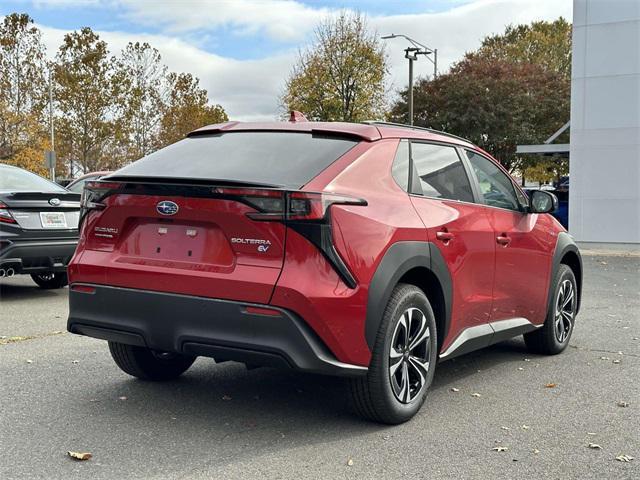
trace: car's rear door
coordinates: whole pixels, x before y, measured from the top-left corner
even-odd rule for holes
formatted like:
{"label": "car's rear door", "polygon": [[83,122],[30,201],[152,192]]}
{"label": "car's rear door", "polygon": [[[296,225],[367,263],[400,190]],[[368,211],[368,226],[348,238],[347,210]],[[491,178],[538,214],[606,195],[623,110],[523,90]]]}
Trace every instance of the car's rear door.
{"label": "car's rear door", "polygon": [[550,277],[551,259],[555,240],[544,227],[539,214],[527,214],[524,207],[527,201],[525,195],[518,191],[510,177],[492,161],[476,151],[465,150],[473,175],[477,180],[482,201],[484,204],[481,208],[489,219],[494,233],[493,242],[496,254],[495,268],[494,295],[491,322],[522,317],[533,323],[538,324],[543,322],[546,314],[546,302]]}
{"label": "car's rear door", "polygon": [[495,252],[493,229],[486,214],[475,202],[475,198],[467,172],[454,146],[413,141],[410,144],[412,170],[410,190],[412,202],[427,230],[428,238],[438,249],[451,273],[453,289],[451,324],[448,337],[444,339],[444,349],[464,329],[486,324],[489,320],[491,310]]}

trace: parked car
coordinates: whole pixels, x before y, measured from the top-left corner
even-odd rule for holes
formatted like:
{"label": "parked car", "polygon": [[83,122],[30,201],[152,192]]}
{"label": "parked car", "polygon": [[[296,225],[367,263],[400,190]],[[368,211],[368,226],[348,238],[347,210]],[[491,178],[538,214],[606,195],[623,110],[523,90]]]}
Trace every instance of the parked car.
{"label": "parked car", "polygon": [[[550,214],[556,218],[565,229],[568,229],[569,223],[569,219],[568,217],[569,211],[568,205],[569,201],[568,180],[567,180],[566,184],[562,184],[563,186],[556,189],[546,189],[555,195],[558,200],[558,207]],[[534,188],[525,188],[524,191],[530,198],[532,193],[538,190]]]}
{"label": "parked car", "polygon": [[381,123],[354,124],[296,121],[296,114],[289,123],[225,123],[197,129],[185,139],[141,159],[96,182],[88,183],[83,197],[80,244],[70,265],[69,332],[108,340],[112,358],[124,372],[144,380],[169,380],[183,374],[198,356],[212,357],[219,362],[229,360],[348,377],[354,410],[370,420],[392,424],[408,421],[422,406],[439,362],[523,334],[528,347],[537,353],[558,354],[567,347],[580,305],[582,278],[581,258],[575,242],[549,213],[557,206],[553,194],[543,191],[534,192],[530,200],[491,156],[462,138],[435,131]]}
{"label": "parked car", "polygon": [[66,186],[67,190],[71,191],[75,193],[82,193],[85,184],[90,181],[98,180],[104,176],[113,172],[109,171],[100,171],[98,172],[94,172],[88,173],[77,178],[73,180],[68,184]]}
{"label": "parked car", "polygon": [[15,274],[30,274],[35,283],[42,288],[61,288],[67,284],[66,267],[75,249],[78,239],[78,225],[80,202],[80,195],[70,192],[56,184],[25,170],[4,164],[0,164],[0,277],[9,277]]}

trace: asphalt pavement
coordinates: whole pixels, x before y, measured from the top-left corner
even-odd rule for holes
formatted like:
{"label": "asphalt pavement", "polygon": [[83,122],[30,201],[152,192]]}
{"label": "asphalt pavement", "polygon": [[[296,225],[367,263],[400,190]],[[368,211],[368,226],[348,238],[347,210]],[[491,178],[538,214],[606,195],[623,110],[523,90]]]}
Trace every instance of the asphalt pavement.
{"label": "asphalt pavement", "polygon": [[[91,479],[340,478],[466,478],[640,479],[640,257],[586,256],[584,301],[570,346],[562,355],[546,357],[529,354],[520,338],[437,365],[435,382],[424,407],[412,421],[397,427],[376,425],[353,417],[345,400],[345,384],[339,379],[268,369],[246,370],[243,365],[200,358],[180,380],[164,383],[150,383],[132,379],[120,371],[112,361],[105,342],[66,333],[67,290],[41,291],[27,276],[0,280],[0,479]],[[93,453],[88,461],[74,461],[65,454],[68,450]],[[615,459],[621,455],[636,457],[628,463]]]}

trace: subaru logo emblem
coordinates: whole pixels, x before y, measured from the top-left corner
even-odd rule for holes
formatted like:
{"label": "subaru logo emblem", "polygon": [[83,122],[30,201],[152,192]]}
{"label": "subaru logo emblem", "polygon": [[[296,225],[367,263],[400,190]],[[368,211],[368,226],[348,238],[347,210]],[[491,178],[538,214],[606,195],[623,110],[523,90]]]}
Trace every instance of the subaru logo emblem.
{"label": "subaru logo emblem", "polygon": [[56,198],[51,198],[48,203],[53,206],[57,206],[60,205],[61,202],[60,199]]}
{"label": "subaru logo emblem", "polygon": [[156,209],[160,214],[165,215],[173,215],[177,213],[179,208],[175,202],[165,200],[160,202],[156,205]]}

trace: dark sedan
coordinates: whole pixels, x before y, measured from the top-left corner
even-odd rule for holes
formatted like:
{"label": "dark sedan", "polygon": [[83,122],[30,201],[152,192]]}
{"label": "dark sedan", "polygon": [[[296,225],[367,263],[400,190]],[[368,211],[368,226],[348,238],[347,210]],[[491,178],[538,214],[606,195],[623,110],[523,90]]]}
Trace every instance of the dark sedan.
{"label": "dark sedan", "polygon": [[43,288],[61,288],[67,284],[66,266],[74,252],[78,239],[78,226],[80,194],[70,192],[56,184],[25,170],[0,163],[0,277],[9,277],[16,274],[30,274],[36,284]]}

